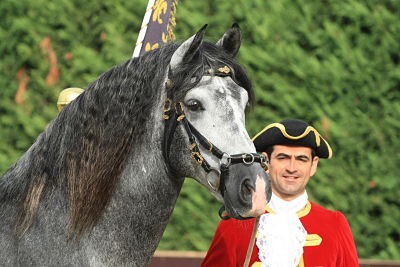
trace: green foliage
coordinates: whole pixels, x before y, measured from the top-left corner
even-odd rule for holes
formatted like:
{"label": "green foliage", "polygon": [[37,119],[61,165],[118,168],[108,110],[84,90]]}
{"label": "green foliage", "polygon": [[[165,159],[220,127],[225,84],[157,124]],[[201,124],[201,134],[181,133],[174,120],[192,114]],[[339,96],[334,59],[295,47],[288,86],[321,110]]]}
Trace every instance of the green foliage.
{"label": "green foliage", "polygon": [[[1,56],[0,67],[1,72],[0,81],[0,158],[0,173],[4,172],[33,142],[49,121],[53,119],[57,113],[56,105],[58,94],[62,89],[69,87],[80,87],[84,88],[100,74],[114,65],[122,62],[131,56],[146,5],[142,0],[137,2],[127,1],[114,6],[114,1],[92,1],[86,2],[61,0],[49,2],[41,0],[33,1],[22,0],[18,1],[4,0],[0,6],[0,15],[2,19],[0,23],[0,52]],[[51,46],[57,57],[57,66],[60,76],[57,82],[49,85],[46,81],[51,65],[47,51],[41,47],[45,38],[50,38]],[[15,105],[15,99],[19,85],[16,73],[21,69],[25,70],[25,75],[29,79],[23,99],[23,103]]]}
{"label": "green foliage", "polygon": [[[400,0],[370,0],[320,1],[292,0],[270,1],[258,0],[216,1],[212,0],[196,1],[180,0],[177,9],[177,23],[175,34],[179,40],[189,37],[204,24],[210,24],[206,37],[216,40],[235,21],[240,24],[243,34],[242,46],[238,59],[246,68],[255,88],[257,105],[247,117],[248,130],[252,136],[268,123],[288,118],[301,118],[313,124],[329,141],[333,149],[333,159],[328,161],[321,160],[318,173],[311,181],[309,191],[311,199],[330,208],[340,210],[346,215],[352,228],[360,258],[400,259],[400,212],[398,166],[400,160],[399,123],[400,105]],[[84,2],[61,0],[53,1],[3,0],[0,9],[0,169],[1,174],[24,153],[50,120],[56,116],[56,100],[60,90],[71,86],[84,87],[101,73],[131,56],[147,3],[143,0],[129,1],[109,0]],[[159,248],[164,249],[207,250],[218,221],[217,211],[220,206],[207,191],[194,181],[187,180]],[[49,37],[56,56],[60,78],[50,86],[46,80],[50,67],[49,55],[40,47],[45,37]],[[17,74],[22,68],[29,79],[23,104],[15,105],[15,98],[19,84]]]}

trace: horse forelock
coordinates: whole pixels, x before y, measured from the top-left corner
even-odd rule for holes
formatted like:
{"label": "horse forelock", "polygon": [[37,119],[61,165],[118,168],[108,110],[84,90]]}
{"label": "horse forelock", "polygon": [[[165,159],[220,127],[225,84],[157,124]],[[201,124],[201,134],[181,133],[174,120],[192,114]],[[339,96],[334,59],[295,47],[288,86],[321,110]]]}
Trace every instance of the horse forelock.
{"label": "horse forelock", "polygon": [[188,90],[189,90],[197,85],[201,78],[209,68],[216,69],[227,65],[232,71],[232,76],[233,81],[242,87],[247,91],[249,98],[249,103],[254,104],[254,94],[251,82],[243,67],[236,62],[236,60],[226,53],[218,46],[208,41],[203,41],[203,42],[199,49],[199,55],[191,61],[181,65],[172,73],[173,86],[172,88],[174,101],[181,101]]}

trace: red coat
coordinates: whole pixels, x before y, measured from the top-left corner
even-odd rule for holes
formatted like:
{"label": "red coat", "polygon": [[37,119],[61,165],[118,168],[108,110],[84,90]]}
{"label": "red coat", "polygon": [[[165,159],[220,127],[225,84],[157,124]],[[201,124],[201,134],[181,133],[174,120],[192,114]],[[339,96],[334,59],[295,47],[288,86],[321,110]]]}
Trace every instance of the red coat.
{"label": "red coat", "polygon": [[[301,222],[308,233],[302,258],[299,265],[301,267],[314,267],[318,266],[331,267],[335,266],[346,267],[357,267],[359,266],[357,253],[351,230],[347,221],[343,214],[337,211],[328,210],[314,203],[309,202],[304,209],[297,213]],[[210,247],[204,260],[201,267],[243,266],[246,256],[248,246],[255,220],[251,219],[242,221],[233,219],[220,221]],[[258,256],[258,248],[255,243],[249,266],[262,266]]]}

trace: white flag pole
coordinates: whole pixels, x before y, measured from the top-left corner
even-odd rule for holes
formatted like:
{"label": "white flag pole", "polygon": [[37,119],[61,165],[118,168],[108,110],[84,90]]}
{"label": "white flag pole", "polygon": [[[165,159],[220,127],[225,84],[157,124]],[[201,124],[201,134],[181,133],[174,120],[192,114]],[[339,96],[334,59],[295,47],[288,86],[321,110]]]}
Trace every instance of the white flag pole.
{"label": "white flag pole", "polygon": [[149,0],[148,3],[144,17],[138,37],[135,48],[133,53],[132,58],[138,57],[140,53],[143,44],[143,40],[145,36],[148,26],[152,12],[152,8],[154,4],[155,0]]}

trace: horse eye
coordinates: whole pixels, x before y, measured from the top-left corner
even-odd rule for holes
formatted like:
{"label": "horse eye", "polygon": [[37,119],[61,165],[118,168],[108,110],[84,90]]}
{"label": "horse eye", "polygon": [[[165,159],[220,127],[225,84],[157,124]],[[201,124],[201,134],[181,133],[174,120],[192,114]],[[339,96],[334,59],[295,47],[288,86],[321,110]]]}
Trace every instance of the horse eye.
{"label": "horse eye", "polygon": [[204,108],[201,102],[197,100],[193,99],[192,99],[188,101],[187,100],[186,106],[189,110],[194,111],[199,111],[204,110]]}

